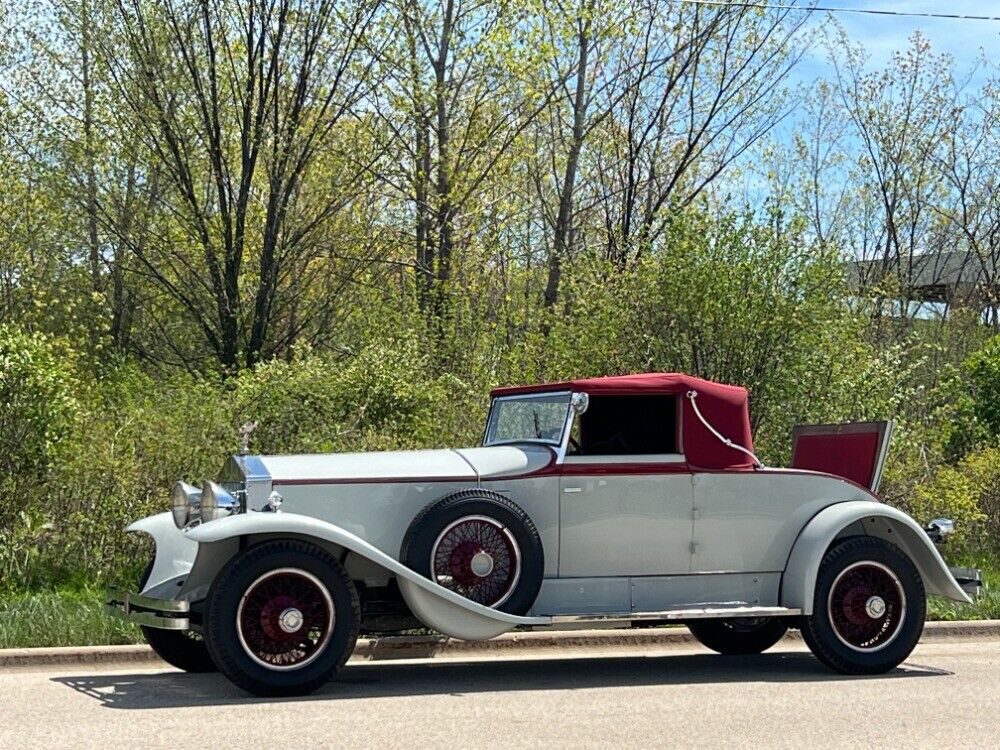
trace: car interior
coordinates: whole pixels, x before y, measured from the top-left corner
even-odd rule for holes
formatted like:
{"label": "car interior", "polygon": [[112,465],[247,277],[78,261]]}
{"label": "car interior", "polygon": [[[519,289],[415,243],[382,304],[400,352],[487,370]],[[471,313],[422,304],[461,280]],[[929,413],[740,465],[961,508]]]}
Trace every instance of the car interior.
{"label": "car interior", "polygon": [[577,456],[678,454],[677,397],[672,395],[601,395],[590,397],[588,409],[575,420],[569,453]]}

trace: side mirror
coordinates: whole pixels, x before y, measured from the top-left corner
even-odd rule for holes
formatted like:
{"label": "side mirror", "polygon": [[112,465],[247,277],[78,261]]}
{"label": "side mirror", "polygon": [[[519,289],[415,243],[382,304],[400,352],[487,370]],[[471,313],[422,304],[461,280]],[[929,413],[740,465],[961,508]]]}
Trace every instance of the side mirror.
{"label": "side mirror", "polygon": [[577,415],[583,414],[587,409],[589,405],[589,397],[588,393],[578,392],[573,394],[571,400],[571,404],[574,411]]}

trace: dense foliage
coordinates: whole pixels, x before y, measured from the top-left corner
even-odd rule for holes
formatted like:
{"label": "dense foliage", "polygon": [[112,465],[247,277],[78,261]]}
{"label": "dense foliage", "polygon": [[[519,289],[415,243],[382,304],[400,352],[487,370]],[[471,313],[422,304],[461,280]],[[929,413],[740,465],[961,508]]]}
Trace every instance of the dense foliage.
{"label": "dense foliage", "polygon": [[[0,12],[0,588],[103,581],[133,575],[148,551],[121,531],[127,520],[163,508],[170,483],[213,476],[237,444],[240,425],[257,421],[252,447],[261,451],[333,451],[472,444],[480,438],[488,388],[497,384],[649,370],[677,370],[750,387],[756,444],[768,463],[786,462],[794,423],[898,418],[884,489],[887,500],[919,516],[953,515],[963,529],[950,554],[971,560],[1000,555],[1000,316],[1000,191],[995,189],[1000,101],[994,81],[966,90],[952,62],[918,36],[879,70],[828,21],[792,8],[589,0],[555,6],[530,0],[478,3],[413,0],[246,0],[24,0]],[[789,76],[804,53],[830,54],[834,78],[795,88]]]}

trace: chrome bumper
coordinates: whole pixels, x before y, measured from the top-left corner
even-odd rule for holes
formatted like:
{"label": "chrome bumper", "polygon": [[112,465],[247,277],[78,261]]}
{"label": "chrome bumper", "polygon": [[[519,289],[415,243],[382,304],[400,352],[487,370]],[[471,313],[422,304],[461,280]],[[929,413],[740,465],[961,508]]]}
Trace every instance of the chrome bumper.
{"label": "chrome bumper", "polygon": [[975,598],[980,594],[983,586],[981,570],[977,569],[958,567],[949,567],[950,572],[960,586],[970,597]]}
{"label": "chrome bumper", "polygon": [[189,612],[190,608],[189,601],[158,599],[145,596],[116,587],[110,587],[107,592],[105,607],[109,614],[143,626],[172,630],[190,630]]}

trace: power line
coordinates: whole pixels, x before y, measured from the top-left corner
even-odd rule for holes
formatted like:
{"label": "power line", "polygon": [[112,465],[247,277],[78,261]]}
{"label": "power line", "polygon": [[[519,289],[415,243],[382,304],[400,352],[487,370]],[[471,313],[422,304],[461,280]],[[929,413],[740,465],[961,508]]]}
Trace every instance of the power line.
{"label": "power line", "polygon": [[678,0],[682,3],[722,7],[726,6],[772,10],[790,10],[861,14],[872,15],[978,21],[1000,21],[1000,16],[989,16],[932,12],[902,11],[879,9],[818,6],[804,6],[796,4],[755,2],[739,0]]}

